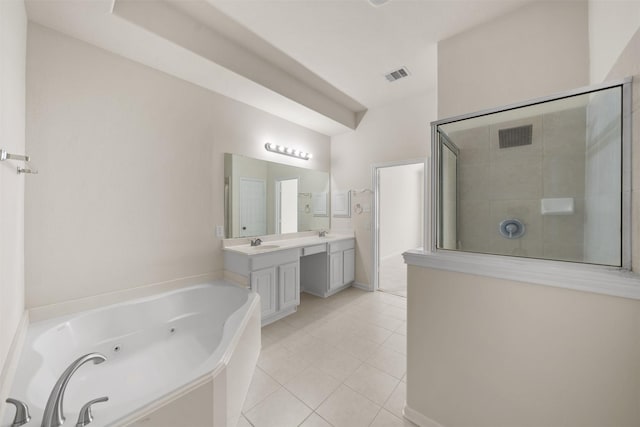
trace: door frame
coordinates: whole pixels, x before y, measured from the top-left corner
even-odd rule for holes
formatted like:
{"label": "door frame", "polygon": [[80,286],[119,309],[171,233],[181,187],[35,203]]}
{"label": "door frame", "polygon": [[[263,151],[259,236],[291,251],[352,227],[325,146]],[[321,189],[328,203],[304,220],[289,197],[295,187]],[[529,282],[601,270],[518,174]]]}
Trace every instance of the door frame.
{"label": "door frame", "polygon": [[428,184],[430,178],[429,169],[429,160],[426,156],[425,158],[416,158],[404,160],[372,164],[371,166],[372,186],[372,209],[371,246],[372,250],[371,259],[371,273],[372,281],[369,291],[375,291],[379,290],[379,267],[378,269],[379,258],[380,232],[379,234],[380,208],[380,200],[379,171],[384,168],[417,164],[423,164],[424,168],[424,174],[423,191],[424,195],[423,206],[423,246],[427,242],[429,230],[428,218],[429,198],[430,194]]}

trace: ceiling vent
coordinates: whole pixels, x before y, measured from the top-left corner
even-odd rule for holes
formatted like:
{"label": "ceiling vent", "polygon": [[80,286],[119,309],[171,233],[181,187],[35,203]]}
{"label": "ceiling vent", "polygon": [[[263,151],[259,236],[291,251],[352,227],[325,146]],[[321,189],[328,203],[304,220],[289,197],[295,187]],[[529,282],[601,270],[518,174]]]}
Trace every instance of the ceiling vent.
{"label": "ceiling vent", "polygon": [[499,148],[507,148],[528,145],[532,145],[532,125],[525,125],[525,126],[503,129],[499,129]]}
{"label": "ceiling vent", "polygon": [[409,76],[410,74],[407,68],[406,67],[402,67],[398,69],[385,74],[386,79],[390,82],[394,82],[395,81]]}

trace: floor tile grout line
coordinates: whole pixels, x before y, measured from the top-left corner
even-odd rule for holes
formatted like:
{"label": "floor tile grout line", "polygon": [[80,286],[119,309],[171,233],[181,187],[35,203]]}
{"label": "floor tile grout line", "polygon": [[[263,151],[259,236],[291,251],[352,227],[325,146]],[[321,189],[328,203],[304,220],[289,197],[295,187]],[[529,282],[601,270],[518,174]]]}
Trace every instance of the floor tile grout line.
{"label": "floor tile grout line", "polygon": [[[342,380],[321,369],[317,369],[328,377],[338,381],[338,386],[320,402],[315,409],[306,404],[298,395],[287,387],[296,377],[313,367],[313,362],[309,362],[301,371],[282,383],[261,367],[257,366],[266,376],[278,385],[277,389],[268,394],[248,408],[249,412],[274,393],[283,389],[312,412],[299,424],[302,424],[314,414],[330,425],[332,424],[316,411],[342,386],[357,394],[378,407],[376,414],[371,422],[372,424],[383,409],[388,411],[385,406],[399,387],[404,384],[402,380],[405,374],[400,378],[369,363],[373,358],[373,354],[383,349],[399,356],[406,358],[406,354],[384,345],[395,334],[401,337],[407,337],[396,331],[403,327],[407,320],[390,315],[384,315],[396,322],[402,322],[397,327],[390,329],[371,322],[366,318],[367,314],[363,313],[351,317],[350,309],[357,307],[365,308],[369,302],[359,295],[351,301],[341,302],[332,307],[336,313],[332,315],[309,315],[310,319],[301,321],[294,324],[282,320],[284,325],[290,331],[271,335],[273,342],[266,346],[280,345],[289,353],[295,354],[299,351],[281,344],[281,342],[294,334],[302,332],[301,337],[309,337],[322,341],[330,349],[335,349],[353,358],[359,362],[356,368]],[[360,323],[362,327],[370,325],[391,332],[381,343],[364,337],[359,337],[375,345],[375,349],[368,356],[364,358],[321,338],[316,337],[310,329],[317,327],[321,327],[333,321],[340,321],[340,316],[346,316],[348,321]],[[381,405],[346,384],[356,371],[364,365],[392,378],[397,382],[390,393]],[[244,409],[242,415],[251,426],[255,425],[245,416]],[[392,305],[394,309],[402,310],[407,308]],[[358,336],[358,331],[356,330],[349,335]],[[394,418],[398,419],[396,414],[389,412]],[[398,296],[390,296],[393,298],[404,299]],[[386,299],[390,295],[386,295],[382,300]],[[377,311],[374,306],[371,311]]]}

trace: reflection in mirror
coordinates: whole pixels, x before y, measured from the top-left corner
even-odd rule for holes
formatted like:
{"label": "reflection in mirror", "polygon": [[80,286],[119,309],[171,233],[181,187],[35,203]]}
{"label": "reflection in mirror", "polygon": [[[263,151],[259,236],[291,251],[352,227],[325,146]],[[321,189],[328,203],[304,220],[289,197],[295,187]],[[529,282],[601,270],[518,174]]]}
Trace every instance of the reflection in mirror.
{"label": "reflection in mirror", "polygon": [[434,162],[438,184],[436,188],[436,248],[442,249],[619,266],[622,265],[622,128],[622,85],[486,114],[434,122]]}
{"label": "reflection in mirror", "polygon": [[327,204],[329,199],[329,176],[327,172],[311,170],[227,153],[224,160],[225,186],[225,235],[230,238],[256,236],[314,230],[328,230],[330,226]]}

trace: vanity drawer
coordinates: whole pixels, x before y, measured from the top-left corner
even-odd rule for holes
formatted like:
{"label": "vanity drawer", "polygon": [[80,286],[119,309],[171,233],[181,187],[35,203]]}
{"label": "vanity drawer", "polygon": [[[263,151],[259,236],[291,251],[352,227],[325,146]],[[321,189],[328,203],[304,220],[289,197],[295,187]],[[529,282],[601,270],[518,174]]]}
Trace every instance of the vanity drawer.
{"label": "vanity drawer", "polygon": [[327,249],[326,244],[322,244],[318,245],[310,246],[302,248],[302,256],[303,256],[311,255],[319,253],[327,252]]}
{"label": "vanity drawer", "polygon": [[346,239],[348,240],[343,240],[335,242],[333,242],[329,244],[330,248],[330,252],[333,253],[350,249],[353,249],[355,246],[355,239]]}
{"label": "vanity drawer", "polygon": [[250,271],[253,271],[282,264],[299,261],[300,251],[297,247],[293,249],[278,250],[263,254],[252,256],[250,260]]}

